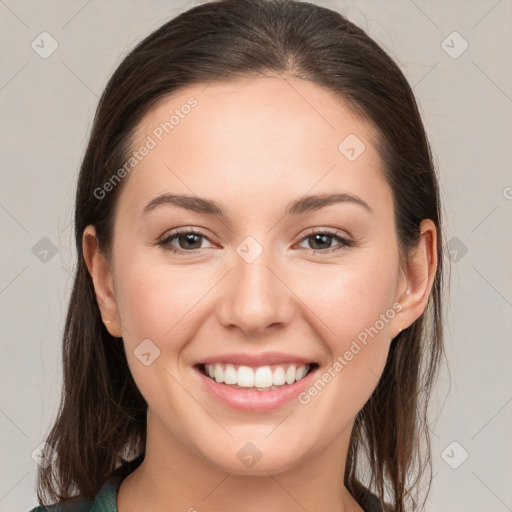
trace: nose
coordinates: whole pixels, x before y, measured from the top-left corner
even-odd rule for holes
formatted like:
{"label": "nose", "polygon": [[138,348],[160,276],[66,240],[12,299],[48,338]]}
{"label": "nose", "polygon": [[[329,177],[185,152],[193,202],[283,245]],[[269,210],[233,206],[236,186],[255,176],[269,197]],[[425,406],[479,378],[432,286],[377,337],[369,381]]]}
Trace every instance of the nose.
{"label": "nose", "polygon": [[294,309],[294,294],[286,283],[287,279],[275,261],[264,252],[256,260],[250,263],[236,255],[233,269],[226,277],[221,301],[218,308],[218,319],[228,329],[240,329],[245,335],[260,335],[275,329],[282,328],[290,323]]}

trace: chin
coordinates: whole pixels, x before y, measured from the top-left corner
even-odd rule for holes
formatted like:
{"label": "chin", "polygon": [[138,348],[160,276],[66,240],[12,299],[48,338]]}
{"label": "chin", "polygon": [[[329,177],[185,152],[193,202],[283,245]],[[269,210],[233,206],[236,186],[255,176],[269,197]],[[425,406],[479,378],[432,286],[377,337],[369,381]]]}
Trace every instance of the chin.
{"label": "chin", "polygon": [[[266,453],[265,449],[260,451],[248,446],[241,449],[226,450],[221,454],[203,455],[211,464],[226,472],[243,476],[267,476],[269,473],[274,474],[279,474],[299,465],[300,461],[295,454],[286,452],[278,453],[274,450],[267,450],[271,453]],[[229,457],[229,453],[234,454]]]}

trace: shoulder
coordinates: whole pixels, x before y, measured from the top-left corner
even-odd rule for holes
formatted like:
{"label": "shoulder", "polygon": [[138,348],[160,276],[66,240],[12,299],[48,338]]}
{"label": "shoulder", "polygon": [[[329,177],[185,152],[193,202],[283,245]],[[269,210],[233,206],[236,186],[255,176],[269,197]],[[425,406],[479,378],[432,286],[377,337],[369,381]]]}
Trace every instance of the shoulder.
{"label": "shoulder", "polygon": [[96,496],[92,501],[79,496],[61,503],[46,506],[41,505],[32,509],[30,512],[117,512],[116,499],[117,501],[117,493],[121,479],[117,476],[113,476],[104,484]]}
{"label": "shoulder", "polygon": [[142,463],[145,454],[143,453],[134,459],[129,461],[125,461],[120,467],[116,469],[108,480],[103,485],[96,496],[91,500],[78,496],[61,503],[47,506],[41,505],[34,508],[28,512],[117,512],[117,496],[122,480]]}
{"label": "shoulder", "polygon": [[47,506],[41,505],[34,508],[29,512],[89,512],[93,510],[92,507],[94,502],[82,500],[69,500],[69,501],[58,504],[51,505]]}
{"label": "shoulder", "polygon": [[363,487],[361,488],[362,496],[360,503],[359,503],[365,512],[394,512],[392,508],[387,503],[383,504],[379,499],[378,496],[373,493],[368,489]]}

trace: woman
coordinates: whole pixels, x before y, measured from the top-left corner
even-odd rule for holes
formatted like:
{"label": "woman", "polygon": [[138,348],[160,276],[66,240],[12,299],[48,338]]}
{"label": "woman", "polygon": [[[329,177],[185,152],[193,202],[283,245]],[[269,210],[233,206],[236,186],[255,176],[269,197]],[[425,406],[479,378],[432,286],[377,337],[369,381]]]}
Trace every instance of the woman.
{"label": "woman", "polygon": [[145,38],[119,65],[101,97],[77,185],[75,223],[78,264],[64,332],[64,387],[60,413],[48,436],[45,455],[53,461],[39,470],[39,504],[61,503],[47,510],[157,511],[299,510],[349,512],[419,509],[425,466],[431,463],[426,406],[443,351],[442,310],[442,234],[438,185],[429,146],[413,94],[400,69],[370,37],[339,14],[312,4],[287,0],[224,0],[202,4],[176,17]]}

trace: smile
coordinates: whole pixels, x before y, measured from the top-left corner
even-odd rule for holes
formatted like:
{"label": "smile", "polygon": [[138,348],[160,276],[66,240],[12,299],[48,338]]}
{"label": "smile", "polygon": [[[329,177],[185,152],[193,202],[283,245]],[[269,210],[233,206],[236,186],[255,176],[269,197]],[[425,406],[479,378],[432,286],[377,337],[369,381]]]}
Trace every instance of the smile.
{"label": "smile", "polygon": [[269,391],[298,382],[306,376],[315,364],[290,364],[290,363],[270,365],[255,367],[225,363],[217,363],[213,364],[206,364],[199,366],[203,373],[220,384],[224,384],[236,389],[241,389],[263,391]]}
{"label": "smile", "polygon": [[319,368],[318,363],[306,363],[302,362],[277,364],[261,366],[251,366],[220,362],[202,363],[194,365],[195,375],[199,378],[200,389],[216,402],[231,409],[254,413],[263,413],[275,410],[297,401],[297,396],[311,385]]}

